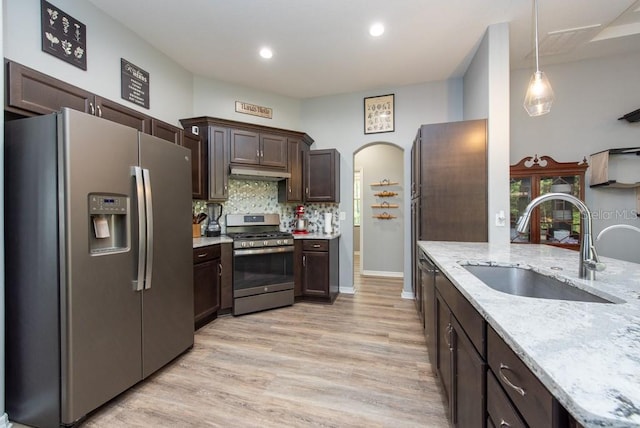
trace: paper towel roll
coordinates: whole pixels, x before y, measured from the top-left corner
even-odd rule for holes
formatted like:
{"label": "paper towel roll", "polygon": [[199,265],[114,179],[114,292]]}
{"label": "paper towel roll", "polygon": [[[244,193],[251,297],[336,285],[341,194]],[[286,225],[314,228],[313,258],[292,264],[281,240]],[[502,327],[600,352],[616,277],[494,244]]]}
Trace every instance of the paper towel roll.
{"label": "paper towel roll", "polygon": [[332,226],[333,214],[331,213],[325,213],[324,216],[324,233],[327,234],[331,234],[332,232]]}

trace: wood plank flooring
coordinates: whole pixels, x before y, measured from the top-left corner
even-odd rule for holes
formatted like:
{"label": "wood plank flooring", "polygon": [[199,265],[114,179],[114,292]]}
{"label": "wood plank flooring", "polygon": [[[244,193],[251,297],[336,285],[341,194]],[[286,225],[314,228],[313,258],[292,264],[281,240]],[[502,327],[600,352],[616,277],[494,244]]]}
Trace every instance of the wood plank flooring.
{"label": "wood plank flooring", "polygon": [[82,426],[89,427],[448,427],[440,388],[432,373],[417,315],[412,301],[400,299],[402,285],[400,279],[358,278],[356,295],[340,295],[333,305],[298,303],[291,307],[237,317],[221,317],[197,331],[194,348],[156,374],[96,411]]}

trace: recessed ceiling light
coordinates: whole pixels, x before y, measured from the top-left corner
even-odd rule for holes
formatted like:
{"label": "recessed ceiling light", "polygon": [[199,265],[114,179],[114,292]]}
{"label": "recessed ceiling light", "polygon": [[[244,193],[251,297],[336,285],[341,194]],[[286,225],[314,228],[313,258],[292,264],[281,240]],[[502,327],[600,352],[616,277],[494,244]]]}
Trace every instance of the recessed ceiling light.
{"label": "recessed ceiling light", "polygon": [[259,53],[262,58],[268,59],[272,58],[273,54],[272,50],[270,48],[266,47],[265,47],[261,49]]}
{"label": "recessed ceiling light", "polygon": [[374,37],[378,37],[382,35],[384,32],[384,25],[381,23],[376,23],[372,24],[369,30],[370,35]]}

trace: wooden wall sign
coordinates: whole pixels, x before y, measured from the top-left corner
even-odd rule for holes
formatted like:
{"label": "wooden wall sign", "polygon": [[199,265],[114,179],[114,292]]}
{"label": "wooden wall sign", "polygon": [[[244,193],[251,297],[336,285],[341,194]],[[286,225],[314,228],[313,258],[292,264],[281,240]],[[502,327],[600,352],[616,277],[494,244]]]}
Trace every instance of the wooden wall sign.
{"label": "wooden wall sign", "polygon": [[251,115],[265,118],[272,119],[272,108],[264,107],[243,102],[237,101],[235,103],[235,111],[239,113],[247,114]]}
{"label": "wooden wall sign", "polygon": [[44,0],[41,0],[41,28],[42,50],[58,58],[83,70],[87,70],[86,26],[63,11]]}
{"label": "wooden wall sign", "polygon": [[147,109],[150,109],[149,98],[149,81],[150,77],[149,73],[134,65],[121,57],[121,98],[141,106]]}

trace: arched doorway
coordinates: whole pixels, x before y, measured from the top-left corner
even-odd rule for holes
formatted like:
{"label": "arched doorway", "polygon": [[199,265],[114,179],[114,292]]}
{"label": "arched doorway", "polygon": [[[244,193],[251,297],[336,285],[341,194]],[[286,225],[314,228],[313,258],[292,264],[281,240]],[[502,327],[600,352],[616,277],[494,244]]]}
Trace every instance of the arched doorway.
{"label": "arched doorway", "polygon": [[402,278],[404,266],[404,202],[405,198],[403,148],[391,143],[377,142],[362,147],[354,153],[354,227],[353,235],[354,261],[354,284],[358,283],[357,276],[372,276]]}

